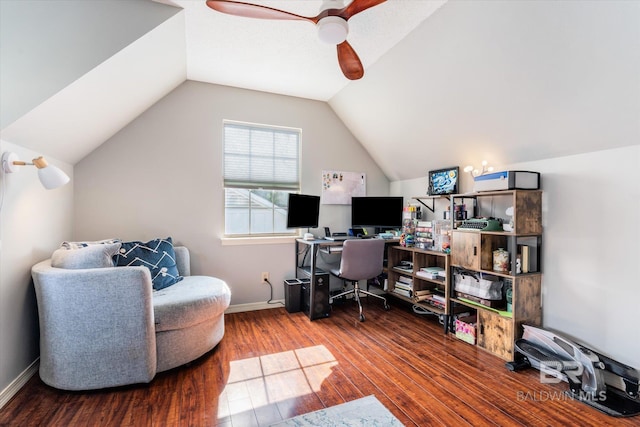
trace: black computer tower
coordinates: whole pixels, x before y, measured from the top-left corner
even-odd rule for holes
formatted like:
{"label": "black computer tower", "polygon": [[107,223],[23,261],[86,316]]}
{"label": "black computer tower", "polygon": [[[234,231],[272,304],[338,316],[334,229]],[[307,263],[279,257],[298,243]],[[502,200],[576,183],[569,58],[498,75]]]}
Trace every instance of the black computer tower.
{"label": "black computer tower", "polygon": [[328,273],[315,275],[315,283],[311,283],[311,279],[301,279],[302,283],[302,308],[304,313],[312,320],[329,317],[330,310],[329,297],[330,281]]}

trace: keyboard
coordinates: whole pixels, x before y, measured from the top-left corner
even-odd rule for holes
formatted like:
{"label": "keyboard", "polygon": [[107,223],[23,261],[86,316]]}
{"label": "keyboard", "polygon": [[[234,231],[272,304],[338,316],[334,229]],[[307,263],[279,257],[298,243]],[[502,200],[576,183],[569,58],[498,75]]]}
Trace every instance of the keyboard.
{"label": "keyboard", "polygon": [[323,238],[326,240],[333,241],[342,241],[356,238],[353,236],[332,236],[331,237],[327,237]]}

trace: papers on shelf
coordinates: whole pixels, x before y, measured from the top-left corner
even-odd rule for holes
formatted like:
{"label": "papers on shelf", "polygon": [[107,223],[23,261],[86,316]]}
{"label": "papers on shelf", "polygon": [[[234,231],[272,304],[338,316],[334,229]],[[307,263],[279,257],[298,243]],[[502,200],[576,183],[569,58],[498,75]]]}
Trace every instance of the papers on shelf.
{"label": "papers on shelf", "polygon": [[395,285],[395,288],[404,290],[412,292],[412,286],[409,284],[404,283],[397,281]]}
{"label": "papers on shelf", "polygon": [[395,293],[404,296],[408,298],[411,298],[411,291],[398,288],[396,288],[392,291]]}
{"label": "papers on shelf", "polygon": [[412,279],[410,277],[404,276],[399,276],[398,279],[398,281],[411,285],[412,283]]}
{"label": "papers on shelf", "polygon": [[426,267],[420,268],[420,270],[416,272],[417,276],[433,280],[444,280],[446,276],[446,271],[441,267],[433,266],[435,267]]}

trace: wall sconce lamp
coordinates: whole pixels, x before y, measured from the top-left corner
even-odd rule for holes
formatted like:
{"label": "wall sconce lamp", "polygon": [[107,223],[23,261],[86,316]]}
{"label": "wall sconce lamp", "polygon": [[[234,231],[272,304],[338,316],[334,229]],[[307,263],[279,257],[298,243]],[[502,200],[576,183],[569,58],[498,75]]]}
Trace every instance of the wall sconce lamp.
{"label": "wall sconce lamp", "polygon": [[488,162],[484,159],[481,164],[482,167],[481,170],[476,169],[471,165],[466,166],[462,171],[470,173],[472,177],[476,177],[484,174],[490,172],[491,172],[495,169],[491,166],[488,166]]}
{"label": "wall sconce lamp", "polygon": [[48,164],[46,160],[42,156],[32,160],[32,163],[28,163],[20,160],[16,154],[12,152],[4,152],[1,159],[2,171],[5,173],[13,173],[19,171],[19,166],[34,165],[38,170],[38,176],[41,183],[46,189],[54,189],[62,186],[68,183],[71,179],[63,171],[56,167]]}

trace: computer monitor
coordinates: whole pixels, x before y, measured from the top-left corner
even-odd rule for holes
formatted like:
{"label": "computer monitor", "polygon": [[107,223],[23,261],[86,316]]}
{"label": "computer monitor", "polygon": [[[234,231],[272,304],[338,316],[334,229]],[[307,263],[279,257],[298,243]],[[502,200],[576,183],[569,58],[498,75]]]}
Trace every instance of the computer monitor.
{"label": "computer monitor", "polygon": [[352,227],[375,227],[377,233],[379,230],[400,228],[402,226],[403,204],[403,197],[352,197],[351,213],[352,215]]}
{"label": "computer monitor", "polygon": [[299,194],[295,193],[289,193],[287,217],[287,228],[314,228],[318,227],[319,221],[320,196]]}

